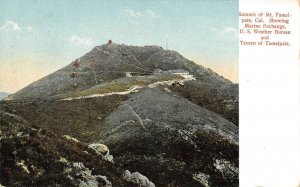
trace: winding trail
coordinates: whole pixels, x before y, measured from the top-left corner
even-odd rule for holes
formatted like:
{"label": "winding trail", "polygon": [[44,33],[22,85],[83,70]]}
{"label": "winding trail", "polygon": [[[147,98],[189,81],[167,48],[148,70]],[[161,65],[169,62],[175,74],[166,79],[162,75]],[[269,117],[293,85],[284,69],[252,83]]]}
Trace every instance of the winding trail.
{"label": "winding trail", "polygon": [[125,95],[137,92],[141,89],[146,87],[153,88],[154,88],[160,85],[171,85],[176,82],[184,83],[184,82],[192,80],[194,80],[196,79],[192,76],[194,75],[180,75],[185,78],[183,79],[176,79],[165,81],[159,81],[148,85],[143,87],[144,86],[136,86],[136,85],[131,87],[125,91],[117,92],[112,92],[100,94],[93,94],[84,96],[74,97],[70,97],[62,99],[60,100],[71,100],[82,99],[98,97],[102,97],[114,95]]}

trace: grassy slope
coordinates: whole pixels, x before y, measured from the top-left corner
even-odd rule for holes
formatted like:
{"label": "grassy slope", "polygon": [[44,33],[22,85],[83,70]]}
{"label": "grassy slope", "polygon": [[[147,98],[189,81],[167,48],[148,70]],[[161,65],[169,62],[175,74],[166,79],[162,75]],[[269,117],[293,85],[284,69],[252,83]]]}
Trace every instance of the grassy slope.
{"label": "grassy slope", "polygon": [[86,96],[94,94],[102,94],[114,92],[122,92],[127,90],[134,86],[139,86],[144,87],[156,82],[163,81],[165,81],[177,79],[182,79],[184,78],[178,75],[168,74],[163,74],[161,75],[155,75],[143,76],[129,77],[118,79],[115,80],[111,82],[107,82],[96,86],[89,89],[84,90],[72,93],[66,95],[66,97],[75,97]]}

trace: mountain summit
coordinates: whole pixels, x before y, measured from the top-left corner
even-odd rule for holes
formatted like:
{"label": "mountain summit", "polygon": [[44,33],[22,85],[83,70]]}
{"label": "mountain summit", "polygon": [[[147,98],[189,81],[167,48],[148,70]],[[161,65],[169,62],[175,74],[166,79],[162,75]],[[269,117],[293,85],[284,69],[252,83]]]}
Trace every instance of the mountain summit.
{"label": "mountain summit", "polygon": [[122,45],[112,43],[94,47],[90,52],[75,60],[68,65],[61,69],[41,79],[36,81],[12,95],[8,99],[13,100],[26,99],[47,98],[76,91],[87,89],[104,82],[112,81],[119,78],[126,77],[126,73],[130,73],[134,75],[143,75],[152,74],[158,70],[164,71],[180,69],[188,71],[192,75],[198,80],[202,82],[221,85],[231,83],[230,81],[220,76],[212,71],[185,58],[175,51],[167,50],[157,46],[146,46],[142,47]]}

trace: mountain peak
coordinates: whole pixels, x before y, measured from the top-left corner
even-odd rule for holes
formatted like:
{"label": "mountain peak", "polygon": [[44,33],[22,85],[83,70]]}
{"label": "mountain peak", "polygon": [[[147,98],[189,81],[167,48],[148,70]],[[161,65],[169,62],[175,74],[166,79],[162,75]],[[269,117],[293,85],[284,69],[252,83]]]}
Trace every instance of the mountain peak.
{"label": "mountain peak", "polygon": [[61,69],[33,83],[9,97],[9,99],[22,99],[45,98],[90,88],[99,84],[121,78],[126,77],[126,73],[130,72],[138,75],[153,74],[156,69],[164,71],[180,69],[187,71],[198,80],[208,83],[217,84],[230,84],[230,81],[220,76],[212,71],[185,58],[176,51],[166,50],[158,46],[130,46],[122,44],[108,43],[94,47],[91,51],[75,60],[68,65]]}

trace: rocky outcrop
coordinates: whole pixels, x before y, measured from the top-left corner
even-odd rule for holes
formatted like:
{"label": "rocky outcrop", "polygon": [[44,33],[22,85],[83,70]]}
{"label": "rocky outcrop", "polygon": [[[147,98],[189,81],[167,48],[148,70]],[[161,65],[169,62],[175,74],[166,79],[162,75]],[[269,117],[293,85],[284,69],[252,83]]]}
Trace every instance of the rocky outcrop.
{"label": "rocky outcrop", "polygon": [[101,181],[103,187],[112,187],[112,183],[109,180],[108,181],[106,176],[96,175],[92,175],[92,171],[84,166],[82,163],[78,162],[73,162],[75,163],[69,163],[67,168],[64,171],[71,180],[76,181],[75,183],[80,187],[98,187],[99,185],[98,181]]}
{"label": "rocky outcrop", "polygon": [[131,182],[138,185],[138,186],[145,187],[155,187],[154,183],[151,182],[147,177],[143,175],[138,172],[135,172],[131,173],[130,171],[126,170],[123,175],[123,177],[126,181]]}
{"label": "rocky outcrop", "polygon": [[87,146],[96,152],[96,154],[100,155],[102,159],[113,163],[113,156],[111,155],[110,154],[108,147],[106,145],[97,143],[94,143]]}
{"label": "rocky outcrop", "polygon": [[209,187],[209,180],[210,176],[206,174],[202,173],[197,173],[199,174],[193,174],[193,179],[197,181],[202,185],[205,187]]}

